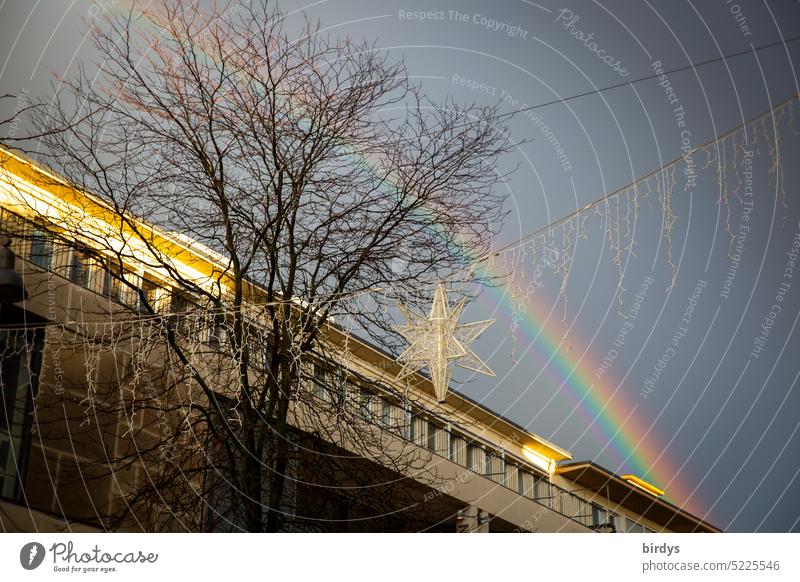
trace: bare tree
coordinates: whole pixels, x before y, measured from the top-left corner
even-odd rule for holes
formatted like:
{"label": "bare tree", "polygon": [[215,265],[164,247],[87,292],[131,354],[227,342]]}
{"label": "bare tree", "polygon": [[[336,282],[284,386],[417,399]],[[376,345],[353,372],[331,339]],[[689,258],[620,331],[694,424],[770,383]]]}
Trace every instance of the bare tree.
{"label": "bare tree", "polygon": [[[511,146],[495,107],[430,102],[408,78],[404,67],[376,45],[329,37],[309,20],[296,27],[265,0],[204,9],[193,3],[163,0],[91,24],[99,61],[62,80],[65,89],[37,110],[38,129],[50,163],[76,187],[90,193],[113,215],[118,237],[143,241],[143,248],[121,247],[77,221],[61,219],[53,228],[66,245],[81,240],[116,282],[137,292],[129,308],[153,335],[115,333],[114,345],[126,345],[129,356],[115,362],[108,386],[126,386],[128,396],[107,400],[97,388],[96,406],[136,407],[170,419],[174,430],[142,449],[121,452],[107,462],[118,469],[183,438],[198,445],[177,447],[183,457],[159,466],[135,491],[125,491],[126,506],[185,508],[184,516],[215,500],[217,514],[250,531],[277,531],[285,523],[287,487],[297,487],[291,465],[326,447],[328,487],[346,472],[356,490],[378,492],[356,502],[377,512],[389,489],[360,484],[358,472],[371,473],[373,464],[356,464],[358,457],[407,473],[415,465],[407,450],[388,452],[374,428],[358,428],[364,407],[351,401],[354,387],[371,381],[367,377],[329,375],[348,353],[337,324],[371,334],[392,349],[390,304],[399,297],[412,304],[422,288],[463,268],[465,256],[484,255],[504,215],[503,198],[493,188],[500,178],[495,163]],[[182,272],[157,232],[169,232],[218,266],[203,282]],[[123,267],[135,261],[165,278],[172,289],[172,306],[159,305]],[[323,363],[328,375],[322,395],[301,388],[319,379],[309,362]],[[150,338],[146,366],[136,364],[141,337]],[[146,378],[141,372],[155,359],[170,365]],[[203,343],[185,341],[205,332]],[[141,389],[160,386],[144,398]],[[70,333],[85,337],[86,330],[72,329]]]}
{"label": "bare tree", "polygon": [[0,95],[0,105],[7,106],[8,103],[14,102],[14,109],[0,117],[0,129],[4,131],[3,140],[10,142],[18,142],[28,138],[28,136],[18,136],[17,133],[19,123],[24,114],[36,106],[30,102],[28,92],[22,89],[18,94],[6,93]]}

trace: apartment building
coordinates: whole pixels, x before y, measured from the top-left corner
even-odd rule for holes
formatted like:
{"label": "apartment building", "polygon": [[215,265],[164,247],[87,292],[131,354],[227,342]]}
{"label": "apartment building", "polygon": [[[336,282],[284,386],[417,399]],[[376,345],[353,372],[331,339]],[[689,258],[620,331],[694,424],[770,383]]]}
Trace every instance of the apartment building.
{"label": "apartment building", "polygon": [[[86,214],[87,227],[107,220],[103,211],[92,212],[99,202],[67,185],[52,173],[8,149],[0,149],[0,235],[8,236],[29,298],[0,308],[0,357],[3,397],[0,403],[0,528],[6,531],[133,530],[150,529],[130,498],[135,488],[163,468],[163,459],[147,457],[120,465],[113,460],[141,442],[161,438],[165,420],[131,406],[131,418],[119,416],[101,427],[96,416],[103,413],[101,386],[115,386],[121,354],[131,360],[130,344],[140,338],[148,317],[135,318],[142,297],[171,317],[184,313],[187,333],[200,348],[219,345],[224,336],[193,298],[171,289],[168,277],[144,264],[121,264],[112,256],[99,256],[85,240],[68,240],[57,228],[59,214]],[[398,464],[348,454],[346,441],[319,445],[347,460],[336,475],[349,484],[314,486],[316,462],[303,446],[288,469],[290,485],[280,505],[289,517],[287,531],[640,532],[716,532],[717,528],[665,499],[664,492],[638,477],[617,475],[592,462],[575,461],[569,452],[452,390],[443,403],[436,399],[431,381],[419,374],[412,383],[396,381],[400,367],[389,353],[333,324],[326,330],[325,341],[341,348],[306,361],[303,389],[318,412],[317,421],[331,426],[357,418],[389,449],[414,462]],[[151,508],[167,530],[234,531],[242,526],[224,518],[225,495],[193,504],[199,518],[187,521],[163,508]],[[215,270],[215,254],[177,235],[158,233],[174,250],[176,270],[198,276]],[[356,474],[363,476],[358,487],[395,483],[380,513],[344,494]],[[303,412],[293,414],[298,440],[318,431],[309,429]],[[187,478],[186,495],[202,489],[202,479],[214,478],[198,472]],[[116,508],[129,508],[128,518],[112,524],[102,517]],[[110,341],[116,325],[127,329],[125,343]],[[139,375],[138,380],[168,387],[169,379]],[[121,235],[119,245],[136,244]],[[120,285],[120,274],[135,285]]]}

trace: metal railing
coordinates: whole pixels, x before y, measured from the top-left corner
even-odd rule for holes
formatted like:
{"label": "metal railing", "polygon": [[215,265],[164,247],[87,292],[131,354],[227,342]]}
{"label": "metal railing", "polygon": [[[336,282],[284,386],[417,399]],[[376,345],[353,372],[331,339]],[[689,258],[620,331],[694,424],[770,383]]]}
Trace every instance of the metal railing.
{"label": "metal railing", "polygon": [[590,528],[599,524],[594,524],[594,516],[593,505],[589,502],[573,493],[550,482],[545,482],[545,486],[549,491],[549,496],[533,498],[533,500],[558,513],[585,526]]}
{"label": "metal railing", "polygon": [[[572,492],[553,483],[521,458],[500,448],[468,430],[460,427],[457,432],[439,425],[438,430],[446,435],[446,442],[439,447],[439,439],[428,440],[427,435],[421,439],[412,439],[407,424],[387,425],[380,415],[367,415],[363,419],[383,429],[391,431],[395,436],[449,460],[475,474],[484,477],[557,513],[588,528],[600,525],[595,522],[595,513],[593,504]],[[470,466],[468,461],[452,455],[449,444],[455,435],[469,443],[478,444],[484,449],[484,453],[501,460],[499,471],[483,472],[476,467]],[[509,464],[515,466],[519,472],[524,472],[528,479],[532,479],[531,486],[512,488],[507,482]],[[393,406],[398,406],[389,400],[392,389],[385,386],[381,386],[387,395],[373,394],[373,398],[388,402]],[[420,409],[414,411],[414,415],[437,416],[431,411]],[[434,451],[426,444],[430,442],[437,444]],[[485,463],[479,463],[479,466],[486,467]],[[316,385],[313,379],[309,384]],[[518,472],[517,480],[522,476]]]}

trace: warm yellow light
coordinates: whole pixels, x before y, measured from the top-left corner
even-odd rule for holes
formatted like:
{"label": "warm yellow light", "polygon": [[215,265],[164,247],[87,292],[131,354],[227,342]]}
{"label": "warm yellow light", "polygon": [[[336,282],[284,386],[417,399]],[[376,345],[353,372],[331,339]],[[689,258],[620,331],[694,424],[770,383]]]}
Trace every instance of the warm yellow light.
{"label": "warm yellow light", "polygon": [[538,452],[527,447],[523,447],[522,451],[524,455],[530,462],[546,472],[551,473],[555,472],[555,460],[547,457]]}
{"label": "warm yellow light", "polygon": [[665,493],[665,491],[647,482],[640,478],[635,475],[630,474],[628,475],[622,475],[621,477],[628,482],[633,485],[657,497],[663,496]]}

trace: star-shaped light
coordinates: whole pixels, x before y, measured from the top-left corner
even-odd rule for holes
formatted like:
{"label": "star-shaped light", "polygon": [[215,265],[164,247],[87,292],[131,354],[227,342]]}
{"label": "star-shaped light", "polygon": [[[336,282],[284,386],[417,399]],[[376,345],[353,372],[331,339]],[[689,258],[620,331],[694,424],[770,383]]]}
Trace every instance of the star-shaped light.
{"label": "star-shaped light", "polygon": [[494,377],[492,370],[469,348],[469,344],[482,334],[495,320],[487,320],[459,325],[458,321],[466,302],[465,297],[450,311],[444,284],[438,283],[430,313],[427,318],[413,312],[403,305],[398,303],[399,309],[405,317],[408,324],[394,328],[410,342],[405,351],[398,357],[398,361],[404,363],[397,379],[402,379],[425,367],[429,370],[437,398],[441,402],[445,400],[451,375],[451,362],[464,368]]}

